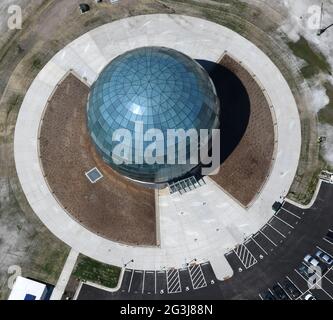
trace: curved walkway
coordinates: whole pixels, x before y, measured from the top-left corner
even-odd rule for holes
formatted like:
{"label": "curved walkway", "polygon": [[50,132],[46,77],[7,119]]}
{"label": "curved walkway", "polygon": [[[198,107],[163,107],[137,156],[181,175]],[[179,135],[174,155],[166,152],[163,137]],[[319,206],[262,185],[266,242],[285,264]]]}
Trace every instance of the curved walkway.
{"label": "curved walkway", "polygon": [[[273,214],[271,207],[273,202],[286,195],[294,178],[298,164],[301,142],[300,122],[295,101],[287,83],[277,68],[265,54],[246,39],[225,27],[200,19],[186,16],[157,14],[127,18],[97,28],[75,40],[53,57],[36,78],[25,96],[18,118],[15,132],[14,151],[17,171],[22,187],[33,210],[47,227],[57,236],[77,251],[103,262],[120,266],[134,259],[129,267],[148,270],[170,267],[181,267],[195,258],[199,261],[210,260],[218,279],[233,275],[232,271],[224,257],[224,253],[260,228]],[[170,47],[185,53],[195,59],[218,61],[225,51],[236,57],[253,72],[263,85],[274,107],[277,121],[278,145],[277,156],[270,177],[258,198],[248,210],[239,206],[208,178],[207,185],[182,197],[175,195],[159,195],[160,218],[160,234],[161,244],[159,248],[147,248],[122,245],[105,239],[89,231],[76,222],[64,211],[50,192],[43,176],[38,156],[38,126],[48,100],[58,83],[70,69],[91,84],[95,81],[99,73],[113,58],[130,49],[150,45]],[[185,204],[191,215],[181,215],[181,209]],[[206,204],[204,208],[200,208],[201,198]]]}

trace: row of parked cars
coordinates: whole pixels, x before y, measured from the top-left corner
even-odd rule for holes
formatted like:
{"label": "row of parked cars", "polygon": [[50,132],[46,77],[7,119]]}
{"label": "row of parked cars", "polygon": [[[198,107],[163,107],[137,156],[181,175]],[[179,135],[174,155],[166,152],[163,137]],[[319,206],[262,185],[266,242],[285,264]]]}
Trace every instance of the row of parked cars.
{"label": "row of parked cars", "polygon": [[283,285],[277,284],[275,284],[272,289],[272,291],[268,291],[264,294],[262,298],[265,300],[290,300],[289,296],[293,299],[297,299],[302,294],[291,281],[287,280],[286,280],[281,284]]}
{"label": "row of parked cars", "polygon": [[315,268],[318,267],[320,268],[322,274],[326,272],[328,268],[332,266],[333,264],[333,259],[331,256],[324,252],[320,250],[318,250],[315,255],[315,257],[312,256],[308,254],[303,259],[304,263],[298,270],[304,277],[308,279],[310,277],[315,274],[316,270]]}
{"label": "row of parked cars", "polygon": [[[314,257],[309,254],[304,257],[302,265],[298,269],[299,273],[305,278],[308,279],[313,276],[316,272],[316,268],[320,268],[322,275],[327,271],[329,267],[333,266],[333,258],[325,252],[318,250]],[[298,288],[289,280],[285,280],[282,284],[276,284],[272,287],[272,291],[266,291],[262,297],[265,300],[290,300],[290,298],[295,299],[299,298],[302,294]],[[316,300],[314,296],[310,292],[303,297],[304,300]]]}

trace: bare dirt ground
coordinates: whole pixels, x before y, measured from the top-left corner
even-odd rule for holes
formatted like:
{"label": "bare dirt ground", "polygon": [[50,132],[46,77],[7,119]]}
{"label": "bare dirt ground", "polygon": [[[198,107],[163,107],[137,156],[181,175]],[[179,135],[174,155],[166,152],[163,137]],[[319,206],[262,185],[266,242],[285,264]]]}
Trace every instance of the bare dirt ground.
{"label": "bare dirt ground", "polygon": [[311,100],[304,86],[304,78],[301,73],[299,67],[299,62],[292,53],[287,44],[288,40],[278,31],[281,26],[284,22],[288,13],[284,10],[280,3],[276,3],[261,1],[250,1],[251,5],[245,2],[231,0],[223,1],[167,0],[163,2],[176,12],[183,10],[186,14],[205,18],[212,21],[223,25],[239,33],[251,41],[266,53],[278,67],[284,76],[292,90],[297,102],[302,123],[302,137],[303,141],[300,162],[298,172],[289,194],[290,198],[303,203],[309,202],[316,186],[317,176],[323,165],[319,157],[319,147],[317,143],[318,132],[317,129],[317,116],[310,104]]}
{"label": "bare dirt ground", "polygon": [[[87,130],[86,108],[89,88],[73,75],[69,74],[58,87],[50,100],[44,115],[40,132],[40,155],[47,181],[54,195],[65,209],[80,223],[90,230],[106,238],[119,242],[134,245],[152,246],[156,244],[155,191],[137,185],[120,176],[110,169],[96,153]],[[84,173],[95,167],[103,173],[103,178],[94,184],[90,183]]]}
{"label": "bare dirt ground", "polygon": [[275,143],[273,120],[269,104],[262,90],[258,84],[244,67],[232,58],[226,55],[219,63],[234,73],[240,79],[247,91],[250,102],[250,115],[247,127],[243,137],[238,145],[232,153],[221,166],[219,173],[211,177],[218,184],[245,207],[249,205],[259,193],[266,180],[269,175],[273,159],[273,155]]}
{"label": "bare dirt ground", "polygon": [[[78,10],[79,0],[35,0],[29,2],[29,11],[25,11],[25,19],[22,30],[8,32],[1,35],[0,50],[0,196],[0,299],[4,299],[8,293],[7,281],[8,277],[7,270],[10,265],[17,264],[22,267],[23,274],[44,281],[55,283],[62,267],[63,262],[68,252],[68,248],[50,234],[33,214],[25,198],[16,175],[13,157],[13,137],[16,118],[23,98],[29,86],[40,69],[57,51],[82,34],[102,24],[133,15],[155,13],[175,13],[201,17],[224,25],[238,32],[253,42],[265,52],[280,69],[292,89],[298,104],[302,120],[303,148],[299,171],[291,192],[292,198],[306,202],[311,196],[313,181],[322,164],[318,156],[316,115],[309,106],[308,96],[304,90],[303,77],[299,69],[299,65],[287,44],[287,40],[277,31],[288,13],[274,2],[251,1],[251,5],[235,0],[218,1],[168,0],[120,0],[116,5],[98,4],[91,0],[85,0],[93,7],[90,12],[81,16]],[[5,13],[0,16],[6,18]]]}
{"label": "bare dirt ground", "polygon": [[16,174],[13,153],[13,141],[15,124],[20,105],[27,90],[38,72],[51,57],[68,43],[84,33],[100,25],[125,17],[142,13],[169,12],[160,5],[152,1],[126,1],[119,5],[114,6],[103,4],[97,9],[94,1],[88,1],[93,10],[89,13],[81,16],[78,9],[78,0],[46,0],[30,2],[34,4],[33,13],[25,19],[22,30],[11,31],[0,39],[6,39],[0,49],[0,155],[1,159],[0,168],[0,204],[0,299],[6,299],[10,290],[7,284],[10,275],[7,271],[10,266],[17,265],[21,267],[23,276],[55,284],[58,278],[69,251],[68,247],[52,235],[41,223],[32,211],[23,193]]}

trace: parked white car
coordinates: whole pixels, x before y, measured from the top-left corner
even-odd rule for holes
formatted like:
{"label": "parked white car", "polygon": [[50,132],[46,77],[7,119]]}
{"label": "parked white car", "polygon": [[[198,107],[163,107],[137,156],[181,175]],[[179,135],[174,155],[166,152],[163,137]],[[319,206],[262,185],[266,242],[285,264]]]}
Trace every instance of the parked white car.
{"label": "parked white car", "polygon": [[333,264],[333,258],[327,254],[323,252],[320,250],[316,252],[315,256],[320,260],[326,264],[330,266]]}
{"label": "parked white car", "polygon": [[304,262],[315,267],[319,265],[319,261],[311,256],[312,255],[306,255],[304,258]]}
{"label": "parked white car", "polygon": [[309,293],[310,294],[307,294],[304,298],[304,300],[308,300],[306,301],[312,300],[316,300],[316,299],[313,295]]}

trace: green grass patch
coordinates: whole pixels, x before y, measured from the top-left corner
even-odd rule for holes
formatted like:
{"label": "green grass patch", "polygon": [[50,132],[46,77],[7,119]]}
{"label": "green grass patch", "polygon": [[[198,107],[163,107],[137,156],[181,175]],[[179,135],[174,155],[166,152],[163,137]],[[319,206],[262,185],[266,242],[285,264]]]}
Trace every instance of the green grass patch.
{"label": "green grass patch", "polygon": [[42,62],[40,58],[37,57],[33,59],[32,66],[34,69],[40,70],[42,67]]}
{"label": "green grass patch", "polygon": [[59,271],[58,267],[55,267],[56,263],[58,263],[62,266],[65,264],[68,252],[68,250],[60,250],[54,249],[51,254],[45,255],[45,260],[42,261],[41,270],[43,273],[56,276],[59,272]]}
{"label": "green grass patch", "polygon": [[289,198],[303,205],[305,205],[309,204],[312,199],[317,186],[319,179],[319,175],[323,168],[324,170],[324,166],[323,166],[319,168],[312,174],[312,175],[308,182],[305,192],[300,193],[290,192],[288,195]]}
{"label": "green grass patch", "polygon": [[23,95],[15,94],[14,94],[10,96],[8,101],[7,116],[8,117],[11,112],[15,110],[19,110],[19,108],[23,100]]}
{"label": "green grass patch", "polygon": [[[239,1],[229,0],[219,0],[215,1],[205,2],[198,0],[168,0],[163,2],[171,5],[175,8],[177,13],[183,13],[183,9],[187,14],[201,17],[211,21],[229,28],[238,33],[244,35],[246,30],[246,26],[242,23],[236,13],[242,12],[242,15],[245,15],[245,12],[250,13],[250,7],[245,3]],[[235,19],[229,19],[231,14]],[[180,6],[177,9],[177,5]]]}
{"label": "green grass patch", "polygon": [[308,64],[302,68],[301,71],[304,78],[308,79],[321,72],[331,74],[332,72],[331,68],[324,55],[313,48],[305,38],[301,37],[299,41],[295,42],[288,42],[288,46],[293,52],[296,56],[304,60]]}
{"label": "green grass patch", "polygon": [[121,268],[101,263],[88,257],[80,255],[73,274],[74,276],[83,281],[90,281],[94,283],[102,285],[106,287],[113,288],[117,286],[119,277],[120,276]]}
{"label": "green grass patch", "polygon": [[11,109],[20,104],[23,100],[23,96],[18,94],[14,94],[11,96],[10,97],[8,101],[8,105],[10,106],[10,110]]}

